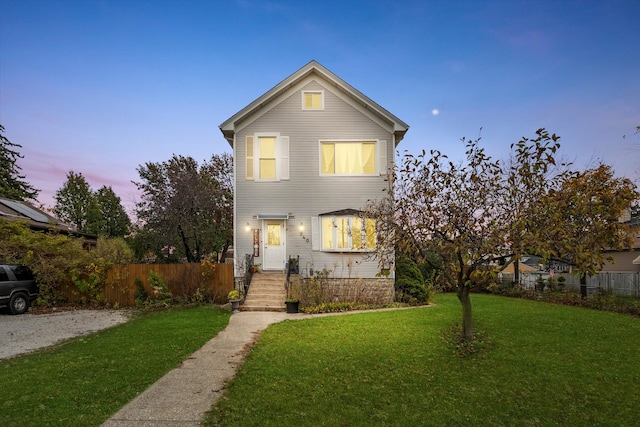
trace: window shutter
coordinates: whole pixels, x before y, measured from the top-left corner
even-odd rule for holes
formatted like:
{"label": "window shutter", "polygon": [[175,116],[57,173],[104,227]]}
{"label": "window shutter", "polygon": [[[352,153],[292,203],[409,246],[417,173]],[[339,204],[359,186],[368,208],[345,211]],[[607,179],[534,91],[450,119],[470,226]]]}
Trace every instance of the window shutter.
{"label": "window shutter", "polygon": [[387,156],[387,142],[388,141],[384,140],[379,141],[378,163],[378,167],[381,175],[387,175],[388,171]]}
{"label": "window shutter", "polygon": [[311,228],[312,250],[315,251],[319,251],[320,249],[320,243],[319,222],[319,218],[317,217],[312,217],[311,220]]}
{"label": "window shutter", "polygon": [[289,164],[289,136],[281,136],[280,139],[280,180],[289,180],[290,176],[289,169],[290,165]]}
{"label": "window shutter", "polygon": [[246,145],[245,149],[246,157],[246,180],[254,180],[254,136],[246,136],[246,141],[245,139]]}

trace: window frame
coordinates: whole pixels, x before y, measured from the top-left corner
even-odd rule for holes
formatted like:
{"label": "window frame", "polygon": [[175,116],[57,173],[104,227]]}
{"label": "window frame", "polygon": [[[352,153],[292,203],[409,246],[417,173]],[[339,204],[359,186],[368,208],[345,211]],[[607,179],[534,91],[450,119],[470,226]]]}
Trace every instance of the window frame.
{"label": "window frame", "polygon": [[[367,253],[376,251],[377,235],[375,220],[371,218],[362,217],[357,215],[321,215],[318,217],[319,241],[319,250],[323,252],[332,252]],[[353,219],[358,219],[362,221],[360,228],[360,248],[355,248],[353,242]],[[346,241],[347,247],[339,247],[339,234],[346,232],[344,230],[340,233],[338,222],[345,219],[347,220]],[[325,220],[330,220],[332,224],[332,231],[331,240],[333,243],[332,247],[325,247],[325,240],[326,236],[325,229]],[[369,234],[367,232],[367,221],[373,221],[373,247],[367,247]]]}
{"label": "window frame", "polygon": [[[251,143],[253,148],[251,155],[245,153],[248,162],[252,162],[252,175],[248,174],[248,166],[245,175],[246,181],[263,182],[276,182],[289,180],[289,136],[283,136],[278,132],[256,132],[245,137],[253,139]],[[275,178],[261,178],[261,171],[262,173],[261,162],[264,159],[275,160]],[[262,157],[260,142],[261,138],[274,138],[274,157]],[[247,139],[247,144],[250,144]]]}
{"label": "window frame", "polygon": [[[254,158],[254,177],[255,181],[268,182],[278,181],[279,151],[279,134],[263,133],[255,133]],[[265,157],[261,151],[261,139],[273,139],[273,156]],[[263,178],[261,176],[263,172],[262,163],[263,160],[268,161],[273,161],[273,177]]]}
{"label": "window frame", "polygon": [[[386,153],[381,153],[381,150],[385,150],[386,148],[379,139],[323,139],[319,140],[319,175],[325,177],[370,177],[379,176],[381,173],[381,165],[380,163],[386,159]],[[330,144],[359,144],[362,146],[365,144],[374,144],[374,150],[373,156],[374,166],[374,171],[371,173],[361,173],[357,174],[343,173],[325,173],[323,169],[323,145],[327,145]],[[334,166],[336,161],[335,156],[335,149],[334,152]],[[384,167],[387,167],[385,163]]]}
{"label": "window frame", "polygon": [[[321,111],[325,109],[325,101],[324,90],[301,90],[301,106],[303,111]],[[306,107],[306,94],[316,94],[320,95],[320,107],[316,108],[312,107]],[[312,104],[313,106],[313,101]]]}

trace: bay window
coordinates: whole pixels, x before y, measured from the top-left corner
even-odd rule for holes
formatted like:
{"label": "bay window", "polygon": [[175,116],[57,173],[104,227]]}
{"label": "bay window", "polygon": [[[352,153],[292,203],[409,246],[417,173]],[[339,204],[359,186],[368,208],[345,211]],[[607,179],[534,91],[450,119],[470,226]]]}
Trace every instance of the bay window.
{"label": "bay window", "polygon": [[333,251],[369,251],[375,249],[376,241],[375,224],[375,220],[370,218],[364,218],[353,216],[321,216],[321,232],[322,250]]}

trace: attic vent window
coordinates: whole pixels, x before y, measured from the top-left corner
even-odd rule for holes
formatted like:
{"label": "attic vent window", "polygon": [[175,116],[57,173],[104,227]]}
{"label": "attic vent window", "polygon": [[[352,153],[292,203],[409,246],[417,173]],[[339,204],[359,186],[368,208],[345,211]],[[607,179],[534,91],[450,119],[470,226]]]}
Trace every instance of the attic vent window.
{"label": "attic vent window", "polygon": [[302,91],[302,110],[324,110],[324,91]]}

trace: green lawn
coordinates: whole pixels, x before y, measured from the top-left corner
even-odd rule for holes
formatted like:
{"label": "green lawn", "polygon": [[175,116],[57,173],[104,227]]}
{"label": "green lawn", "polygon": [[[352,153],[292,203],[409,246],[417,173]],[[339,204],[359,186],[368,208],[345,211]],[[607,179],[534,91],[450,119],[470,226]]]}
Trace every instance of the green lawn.
{"label": "green lawn", "polygon": [[0,426],[96,426],[105,421],[127,403],[198,349],[227,325],[230,313],[208,306],[186,309],[176,309],[154,313],[136,318],[126,323],[97,333],[90,336],[77,338],[37,353],[0,361]]}
{"label": "green lawn", "polygon": [[266,330],[222,399],[209,415],[207,425],[252,426],[326,426],[519,425],[594,425],[633,426],[640,421],[640,319],[618,314],[488,295],[472,295],[476,325],[488,343],[479,353],[462,359],[448,337],[452,324],[460,321],[461,307],[454,295],[439,295],[435,307],[349,315],[280,323]]}

